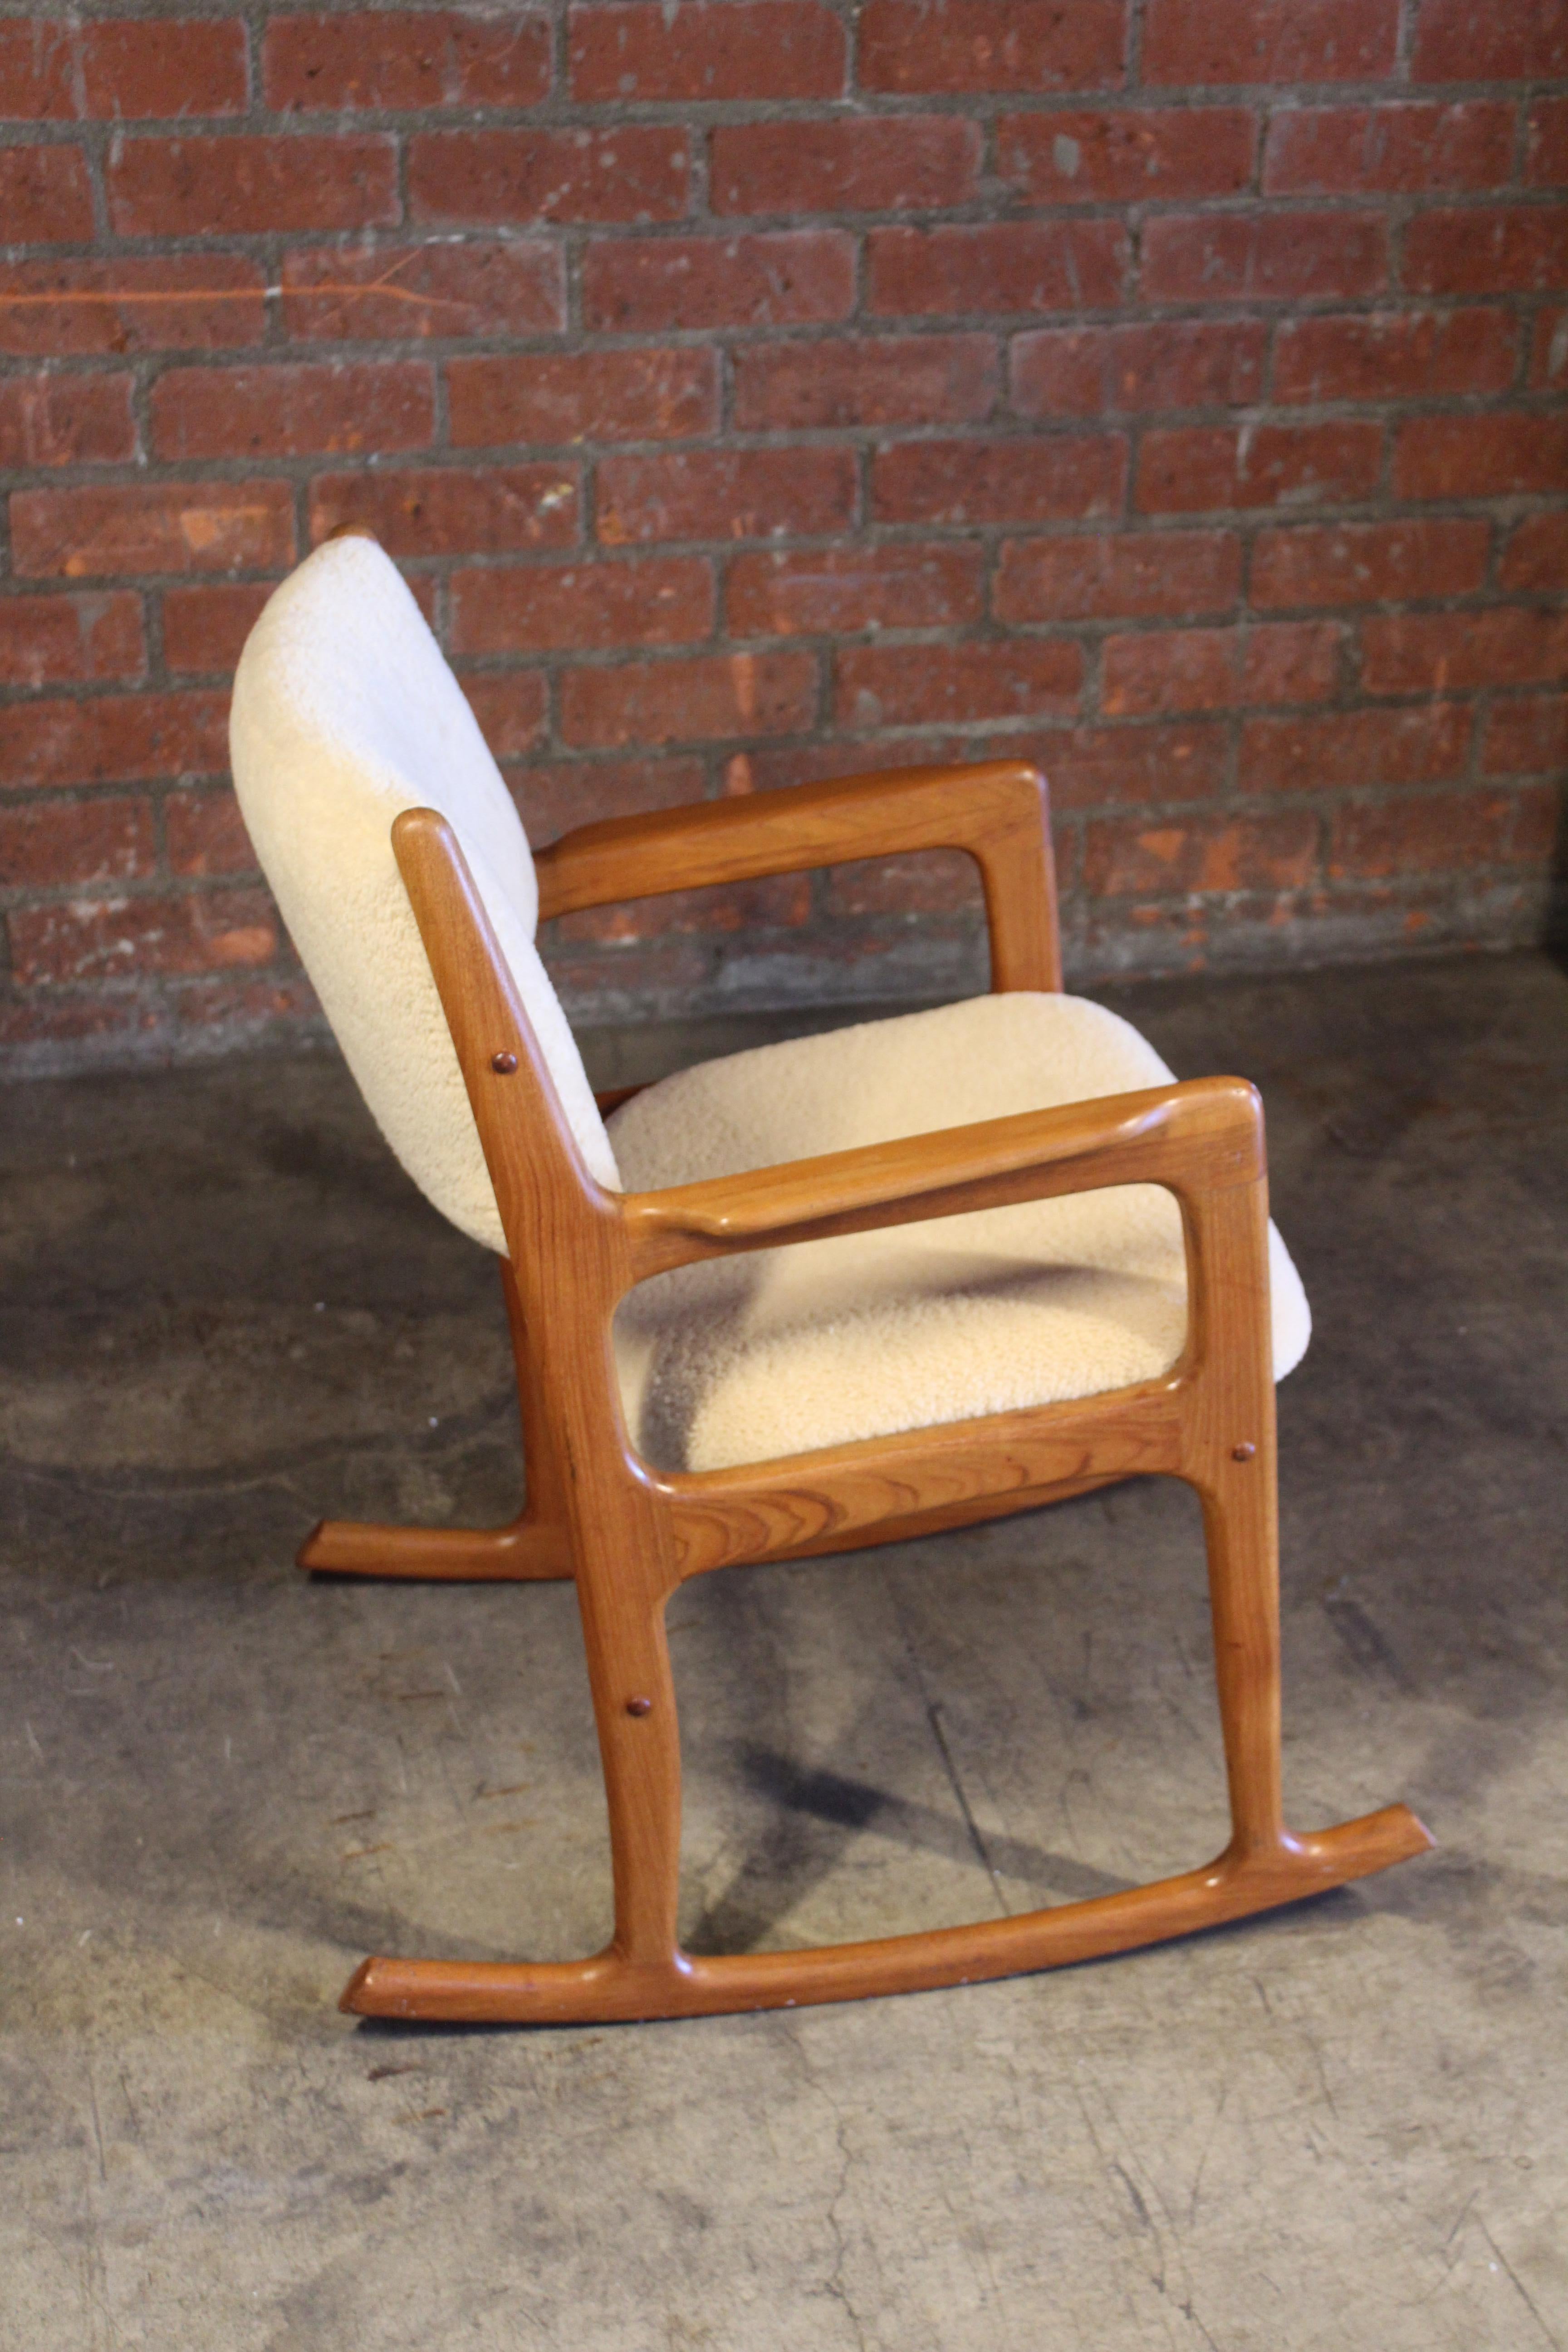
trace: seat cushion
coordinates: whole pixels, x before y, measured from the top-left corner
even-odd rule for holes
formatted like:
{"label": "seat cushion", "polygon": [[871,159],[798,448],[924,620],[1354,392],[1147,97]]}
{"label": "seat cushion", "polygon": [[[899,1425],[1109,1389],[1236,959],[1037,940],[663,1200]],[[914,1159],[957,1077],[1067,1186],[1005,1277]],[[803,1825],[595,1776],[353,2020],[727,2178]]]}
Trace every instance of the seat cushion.
{"label": "seat cushion", "polygon": [[[1163,1374],[1181,1354],[1187,1322],[1181,1213],[1168,1191],[1148,1185],[1122,1187],[703,1262],[651,1279],[624,1300],[616,1323],[617,1365],[628,1429],[644,1456],[663,1468],[705,1471],[1041,1402],[1078,1398]],[[1062,994],[997,994],[762,1048],[701,1065],[650,1087],[615,1113],[609,1129],[625,1186],[650,1191],[997,1117],[1166,1084],[1173,1073],[1132,1026],[1100,1004]],[[1283,1377],[1303,1355],[1311,1327],[1300,1278],[1272,1225],[1269,1232],[1275,1376]]]}
{"label": "seat cushion", "polygon": [[532,861],[519,815],[464,695],[398,570],[372,539],[350,538],[323,544],[273,593],[247,642],[237,675],[229,728],[235,786],[259,862],[359,1087],[394,1151],[428,1199],[465,1233],[504,1254],[501,1222],[453,1045],[391,842],[392,822],[406,807],[430,806],[452,824],[587,1165],[601,1183],[616,1185],[616,1163],[571,1032],[534,945],[538,898]]}

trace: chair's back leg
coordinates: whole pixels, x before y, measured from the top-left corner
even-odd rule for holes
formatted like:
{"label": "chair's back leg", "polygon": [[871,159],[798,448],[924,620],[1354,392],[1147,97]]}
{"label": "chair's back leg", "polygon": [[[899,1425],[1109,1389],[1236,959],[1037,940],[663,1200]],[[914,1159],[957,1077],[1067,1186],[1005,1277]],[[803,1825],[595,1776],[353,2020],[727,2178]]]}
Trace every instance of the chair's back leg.
{"label": "chair's back leg", "polygon": [[678,1717],[664,1622],[664,1594],[649,1591],[643,1580],[616,1573],[621,1538],[584,1528],[579,1537],[578,1591],[605,1780],[613,1864],[616,1949],[628,1963],[668,1968],[675,1958],[679,1871],[681,1777]]}
{"label": "chair's back leg", "polygon": [[1203,1362],[1183,1445],[1186,1475],[1200,1494],[1204,1515],[1217,1688],[1233,1823],[1232,1855],[1255,1854],[1288,1843],[1282,1812],[1277,1454],[1268,1286],[1267,1185],[1261,1181],[1214,1193],[1201,1204],[1199,1247],[1210,1268],[1208,1324],[1200,1338]]}
{"label": "chair's back leg", "polygon": [[1269,1432],[1255,1440],[1256,1454],[1241,1465],[1228,1459],[1216,1465],[1212,1480],[1200,1490],[1205,1520],[1216,1678],[1233,1822],[1233,1851],[1250,1853],[1279,1844],[1284,1836],[1280,1765],[1280,1679],[1278,1578],[1278,1518],[1275,1453],[1271,1412]]}

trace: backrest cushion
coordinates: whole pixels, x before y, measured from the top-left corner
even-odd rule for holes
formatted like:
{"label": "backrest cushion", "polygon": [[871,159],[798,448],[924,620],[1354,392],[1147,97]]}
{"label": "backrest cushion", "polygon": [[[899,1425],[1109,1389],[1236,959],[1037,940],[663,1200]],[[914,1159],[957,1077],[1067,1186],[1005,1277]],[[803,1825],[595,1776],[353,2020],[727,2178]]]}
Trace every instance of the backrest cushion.
{"label": "backrest cushion", "polygon": [[406,807],[433,807],[453,825],[587,1166],[601,1183],[619,1188],[616,1162],[572,1034],[534,945],[538,900],[532,861],[518,814],[466,699],[398,570],[373,540],[355,536],[324,543],[272,595],[247,640],[237,673],[229,734],[236,790],[257,855],[353,1076],[391,1148],[427,1198],[467,1234],[504,1254],[505,1238],[460,1069],[390,839],[392,822]]}

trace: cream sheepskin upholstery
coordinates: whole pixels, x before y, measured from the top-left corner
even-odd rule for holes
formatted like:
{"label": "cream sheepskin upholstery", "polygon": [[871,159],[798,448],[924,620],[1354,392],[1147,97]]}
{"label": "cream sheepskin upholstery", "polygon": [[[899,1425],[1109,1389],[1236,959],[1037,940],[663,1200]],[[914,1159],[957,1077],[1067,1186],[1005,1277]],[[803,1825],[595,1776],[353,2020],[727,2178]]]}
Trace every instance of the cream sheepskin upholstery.
{"label": "cream sheepskin upholstery", "polygon": [[398,570],[374,541],[353,537],[323,544],[272,595],[247,642],[237,675],[231,717],[231,758],[239,803],[262,868],[361,1091],[392,1149],[431,1202],[468,1235],[504,1255],[505,1237],[454,1048],[390,841],[392,821],[406,807],[432,806],[453,824],[587,1165],[602,1184],[618,1185],[617,1168],[572,1034],[534,947],[538,887],[521,823],[469,707]]}
{"label": "cream sheepskin upholstery", "polygon": [[[590,1171],[609,1189],[653,1190],[1002,1116],[1169,1083],[1172,1074],[1137,1031],[1103,1007],[1065,995],[996,995],[734,1055],[669,1077],[621,1108],[606,1134],[561,1006],[536,952],[536,876],[519,817],[466,700],[396,568],[371,540],[349,539],[324,544],[275,593],[249,637],[237,676],[230,731],[236,787],[258,856],[359,1087],[395,1154],[432,1203],[474,1239],[504,1255],[505,1237],[455,1053],[389,837],[402,809],[430,805],[452,823]],[[627,1426],[644,1456],[668,1468],[712,1469],[1016,1407],[1083,1396],[1163,1373],[1180,1355],[1187,1319],[1181,1215],[1169,1193],[1129,1186],[678,1268],[635,1291],[616,1318],[616,1360]],[[1274,1370],[1282,1378],[1305,1351],[1310,1322],[1299,1276],[1270,1226]]]}
{"label": "cream sheepskin upholstery", "polygon": [[[1187,1318],[1180,1210],[1163,1187],[1124,1187],[705,1262],[654,1278],[625,1300],[616,1319],[616,1352],[627,1425],[644,1456],[665,1468],[715,1469],[978,1414],[1086,1395],[1163,1373],[1182,1351]],[[609,1125],[626,1185],[657,1189],[931,1130],[1168,1083],[1173,1074],[1140,1034],[1106,1008],[1070,996],[1008,992],[742,1053],[675,1075],[623,1106]],[[1310,1338],[1310,1313],[1297,1270],[1269,1226],[1275,1378],[1299,1362]]]}

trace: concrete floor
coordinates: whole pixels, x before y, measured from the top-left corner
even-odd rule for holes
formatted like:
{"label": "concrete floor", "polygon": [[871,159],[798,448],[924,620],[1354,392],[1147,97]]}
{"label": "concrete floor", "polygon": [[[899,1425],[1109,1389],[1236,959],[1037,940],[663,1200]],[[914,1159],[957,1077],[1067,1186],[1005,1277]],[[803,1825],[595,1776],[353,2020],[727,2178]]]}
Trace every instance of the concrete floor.
{"label": "concrete floor", "polygon": [[[1568,1283],[1568,981],[1526,956],[1146,991],[1120,997],[1179,1070],[1250,1073],[1269,1102],[1277,1213],[1315,1300],[1314,1349],[1282,1392],[1289,1803],[1302,1827],[1407,1797],[1441,1839],[1439,1854],[1271,1919],[1118,1961],[996,1986],[788,2015],[538,2032],[374,2028],[339,2016],[336,1992],[365,1950],[566,1956],[602,1939],[609,1913],[602,1811],[571,1588],[436,1589],[303,1582],[289,1557],[319,1514],[503,1517],[519,1491],[506,1342],[492,1265],[416,1199],[327,1059],[37,1085],[0,1098],[3,1508],[0,2342],[21,2352],[1510,2352],[1568,2344],[1568,1653],[1563,1582]],[[689,1775],[687,1934],[711,1948],[879,1933],[1065,1898],[1200,1860],[1224,1837],[1197,1517],[1184,1490],[1155,1481],[974,1532],[858,1557],[704,1580],[671,1606]],[[718,1041],[597,1040],[601,1079]]]}

